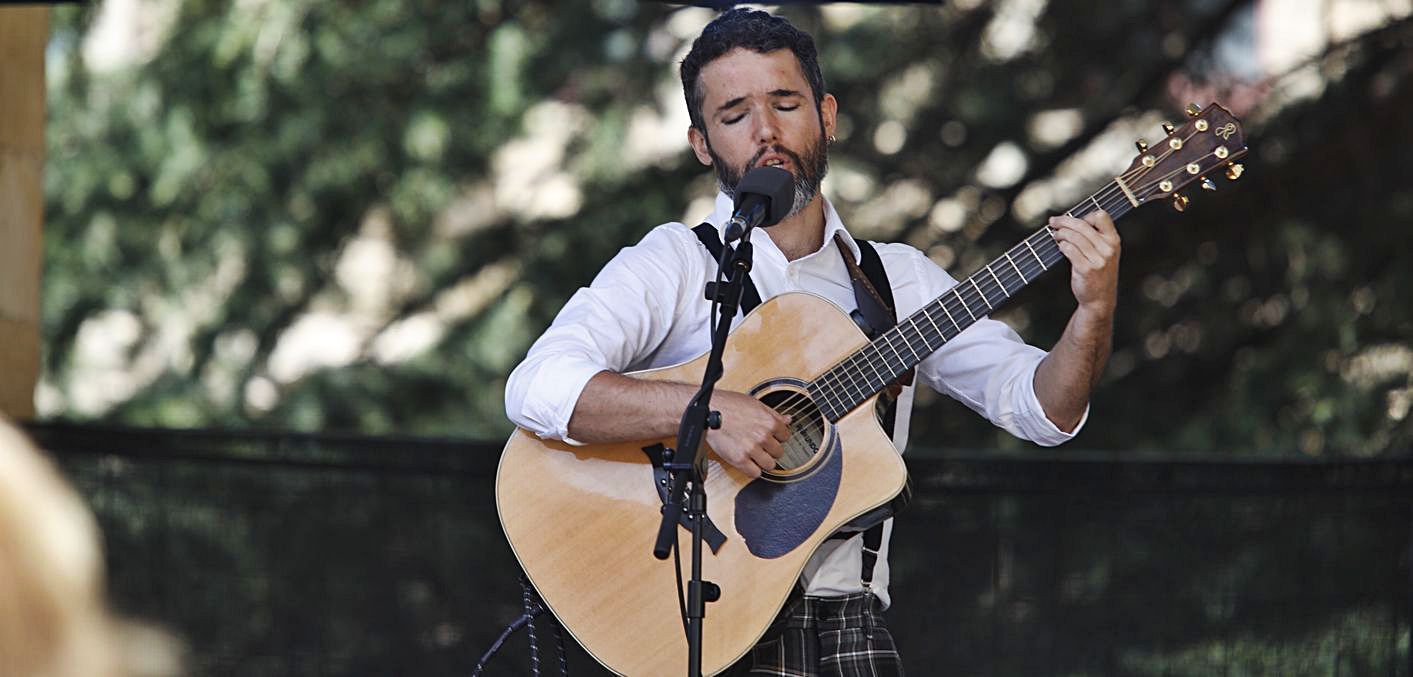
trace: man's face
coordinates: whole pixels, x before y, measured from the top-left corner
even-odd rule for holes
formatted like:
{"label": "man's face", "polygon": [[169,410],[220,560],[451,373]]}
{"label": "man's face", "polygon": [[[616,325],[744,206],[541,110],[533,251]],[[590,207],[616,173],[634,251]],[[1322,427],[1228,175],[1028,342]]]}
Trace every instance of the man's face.
{"label": "man's face", "polygon": [[827,169],[826,137],[833,132],[837,105],[832,95],[825,95],[817,111],[811,90],[794,54],[787,48],[763,54],[739,48],[703,66],[697,82],[703,94],[701,111],[706,130],[689,129],[689,139],[700,162],[714,167],[721,189],[730,197],[745,172],[760,166],[777,165],[795,176],[795,201],[790,214],[798,212],[816,196]]}

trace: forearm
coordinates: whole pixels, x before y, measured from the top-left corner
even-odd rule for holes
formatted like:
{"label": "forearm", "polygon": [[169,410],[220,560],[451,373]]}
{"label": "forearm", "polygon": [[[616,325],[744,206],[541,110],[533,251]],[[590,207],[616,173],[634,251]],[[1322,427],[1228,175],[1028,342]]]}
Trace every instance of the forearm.
{"label": "forearm", "polygon": [[569,437],[579,442],[602,443],[669,437],[676,434],[684,409],[698,388],[686,384],[643,380],[608,371],[602,371],[590,379],[576,402],[568,427]]}
{"label": "forearm", "polygon": [[1070,432],[1078,425],[1088,404],[1091,391],[1098,381],[1111,351],[1113,316],[1112,309],[1094,310],[1081,306],[1071,317],[1061,338],[1037,367],[1034,379],[1034,390],[1048,418],[1063,431]]}

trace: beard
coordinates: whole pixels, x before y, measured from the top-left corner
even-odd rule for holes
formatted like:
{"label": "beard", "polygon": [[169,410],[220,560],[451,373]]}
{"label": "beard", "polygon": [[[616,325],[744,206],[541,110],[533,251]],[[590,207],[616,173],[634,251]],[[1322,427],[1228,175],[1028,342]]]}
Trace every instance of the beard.
{"label": "beard", "polygon": [[818,140],[806,147],[804,157],[778,144],[760,150],[741,167],[732,166],[715,153],[708,142],[708,151],[713,161],[720,190],[734,200],[736,188],[748,169],[753,168],[766,153],[772,152],[788,157],[796,170],[791,172],[794,179],[794,201],[786,218],[800,212],[819,192],[822,181],[828,170],[828,159],[822,133]]}

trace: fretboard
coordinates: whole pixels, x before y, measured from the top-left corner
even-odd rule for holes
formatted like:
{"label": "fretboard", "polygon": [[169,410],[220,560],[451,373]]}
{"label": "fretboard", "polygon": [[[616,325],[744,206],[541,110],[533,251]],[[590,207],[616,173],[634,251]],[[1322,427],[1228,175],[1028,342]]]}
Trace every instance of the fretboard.
{"label": "fretboard", "polygon": [[[808,385],[809,391],[821,411],[832,421],[837,421],[979,320],[988,316],[1036,279],[1065,260],[1048,226],[1034,233],[891,328],[881,334],[869,344],[838,363]],[[1116,220],[1131,210],[1132,206],[1121,187],[1114,181],[1087,198],[1065,213],[1079,218],[1102,207]]]}

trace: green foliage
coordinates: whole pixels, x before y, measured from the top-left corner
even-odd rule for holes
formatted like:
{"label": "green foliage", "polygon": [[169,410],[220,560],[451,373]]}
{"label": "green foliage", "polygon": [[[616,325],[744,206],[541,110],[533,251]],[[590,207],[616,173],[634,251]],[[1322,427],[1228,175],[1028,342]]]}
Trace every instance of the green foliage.
{"label": "green foliage", "polygon": [[[632,1],[427,3],[392,0],[217,3],[194,0],[177,4],[169,31],[137,65],[90,70],[80,51],[99,7],[55,8],[51,65],[44,313],[46,349],[41,405],[48,417],[171,426],[265,427],[501,437],[510,430],[500,406],[505,375],[570,294],[621,247],[713,190],[710,176],[685,149],[660,151],[651,121],[685,120],[674,65],[706,14]],[[1370,455],[1406,449],[1413,438],[1413,319],[1398,293],[1409,286],[1409,242],[1399,226],[1413,217],[1413,195],[1404,184],[1412,98],[1407,21],[1374,31],[1315,60],[1320,95],[1279,105],[1281,81],[1248,120],[1249,172],[1236,189],[1202,197],[1183,217],[1148,208],[1126,220],[1123,286],[1115,356],[1077,446],[1169,452]],[[1144,3],[1050,4],[1030,23],[1032,46],[1000,57],[988,32],[999,10],[990,4],[787,12],[819,40],[827,83],[842,101],[841,140],[834,150],[833,198],[858,233],[912,242],[964,274],[1037,225],[1015,209],[1018,198],[1116,122],[1142,110],[1180,110],[1168,88],[1215,72],[1214,41],[1249,17],[1250,3],[1207,1],[1153,9]],[[959,406],[925,397],[914,423],[914,445],[1023,448]],[[1001,315],[1042,346],[1058,336],[1071,306],[1063,278],[1054,275]],[[979,186],[973,170],[1007,140],[1027,158],[1023,177],[1011,187]],[[1028,134],[1035,112],[1077,110],[1078,130],[1057,145]],[[956,199],[967,211],[959,228],[940,228],[929,215],[942,199]],[[305,362],[280,356],[310,326],[304,335]],[[902,127],[901,148],[885,142]]]}

